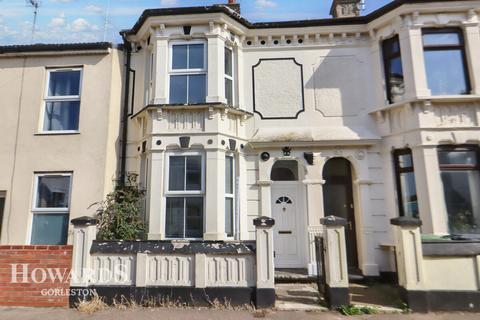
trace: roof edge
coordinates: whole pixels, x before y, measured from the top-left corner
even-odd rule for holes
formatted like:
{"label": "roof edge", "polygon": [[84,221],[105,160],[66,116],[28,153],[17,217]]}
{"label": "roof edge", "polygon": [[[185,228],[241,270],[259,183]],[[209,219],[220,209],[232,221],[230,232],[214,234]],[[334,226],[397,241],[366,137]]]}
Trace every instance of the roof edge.
{"label": "roof edge", "polygon": [[107,50],[113,48],[113,44],[110,42],[93,42],[89,43],[70,43],[48,44],[41,44],[19,45],[14,45],[0,46],[0,54],[29,53],[43,52],[56,51],[54,52],[63,51],[74,51]]}

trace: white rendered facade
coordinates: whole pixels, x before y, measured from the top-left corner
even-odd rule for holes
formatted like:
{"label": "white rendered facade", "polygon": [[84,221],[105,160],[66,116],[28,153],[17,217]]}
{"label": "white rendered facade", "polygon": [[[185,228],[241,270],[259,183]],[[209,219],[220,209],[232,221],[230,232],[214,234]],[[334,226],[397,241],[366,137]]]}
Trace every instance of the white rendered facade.
{"label": "white rendered facade", "polygon": [[[337,212],[326,212],[325,186],[327,182],[325,167],[331,159],[346,159],[350,165],[350,195],[340,199],[349,213],[356,260],[351,266],[360,269],[364,275],[373,276],[396,270],[389,247],[393,245],[393,234],[389,221],[400,214],[392,149],[412,149],[419,213],[423,223],[422,233],[441,235],[450,233],[437,153],[438,145],[478,145],[480,140],[480,33],[478,17],[480,1],[433,1],[428,3],[404,4],[355,23],[315,23],[300,25],[275,25],[256,28],[245,24],[226,13],[213,11],[150,15],[127,36],[132,45],[132,68],[135,72],[135,92],[129,127],[127,171],[139,172],[147,193],[148,239],[182,238],[210,240],[255,240],[253,219],[259,216],[270,216],[276,219],[275,243],[276,267],[307,268],[310,274],[316,273],[313,238],[321,232],[320,218]],[[432,95],[427,79],[422,38],[422,29],[446,27],[461,30],[463,36],[467,75],[471,91],[463,95]],[[399,39],[405,92],[391,103],[387,100],[382,41],[396,35]],[[183,157],[200,157],[200,176],[195,176],[201,187],[181,191],[171,189],[171,157]],[[173,213],[184,212],[184,231],[188,230],[189,207],[197,214],[201,213],[201,236],[172,237]],[[205,86],[204,101],[185,104],[172,103],[172,81],[185,81],[187,99],[200,95],[197,85],[190,93],[190,76]],[[272,178],[272,169],[279,160],[287,167],[297,163],[298,169],[280,167],[295,174],[284,182]],[[187,66],[178,72],[173,61],[174,45],[187,52]],[[232,188],[227,192],[229,183],[226,179],[226,157],[234,157],[235,178]],[[233,106],[227,106],[226,78],[233,81]],[[225,47],[233,53],[233,72],[227,72],[225,64]],[[202,46],[204,62],[188,60],[200,47],[186,48],[194,44]],[[190,207],[185,200],[167,200],[178,197],[203,199]],[[180,146],[180,137],[189,137],[187,145]],[[190,179],[186,163],[185,184]]]}

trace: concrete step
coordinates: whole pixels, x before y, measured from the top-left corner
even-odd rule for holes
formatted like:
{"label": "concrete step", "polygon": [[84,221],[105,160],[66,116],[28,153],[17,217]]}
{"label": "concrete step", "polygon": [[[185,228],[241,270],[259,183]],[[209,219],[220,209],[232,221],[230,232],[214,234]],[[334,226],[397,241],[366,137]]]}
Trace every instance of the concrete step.
{"label": "concrete step", "polygon": [[323,298],[320,298],[316,285],[312,284],[290,283],[284,283],[280,284],[276,284],[275,288],[276,292],[276,309],[284,311],[328,311],[324,304]]}

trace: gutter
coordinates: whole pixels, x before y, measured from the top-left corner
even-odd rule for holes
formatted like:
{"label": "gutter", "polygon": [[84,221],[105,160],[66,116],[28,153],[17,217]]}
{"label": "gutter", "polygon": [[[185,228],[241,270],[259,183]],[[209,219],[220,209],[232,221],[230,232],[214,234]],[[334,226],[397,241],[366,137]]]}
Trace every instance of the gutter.
{"label": "gutter", "polygon": [[131,59],[131,47],[130,43],[127,39],[127,35],[125,33],[121,33],[124,43],[124,54],[126,59],[125,66],[125,76],[124,93],[123,104],[121,138],[121,146],[120,169],[120,176],[118,182],[120,186],[124,186],[126,181],[126,161],[127,145],[128,133],[129,103],[130,81]]}

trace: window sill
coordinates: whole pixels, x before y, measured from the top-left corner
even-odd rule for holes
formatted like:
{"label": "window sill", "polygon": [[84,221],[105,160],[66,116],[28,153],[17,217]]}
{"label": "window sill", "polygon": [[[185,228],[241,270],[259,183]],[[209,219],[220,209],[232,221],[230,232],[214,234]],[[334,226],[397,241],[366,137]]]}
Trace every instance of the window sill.
{"label": "window sill", "polygon": [[64,135],[79,135],[80,133],[80,131],[48,131],[46,132],[38,132],[33,135],[36,136],[47,136]]}

